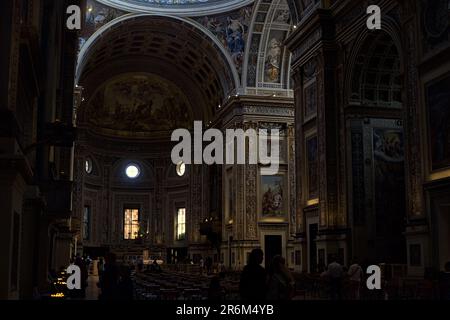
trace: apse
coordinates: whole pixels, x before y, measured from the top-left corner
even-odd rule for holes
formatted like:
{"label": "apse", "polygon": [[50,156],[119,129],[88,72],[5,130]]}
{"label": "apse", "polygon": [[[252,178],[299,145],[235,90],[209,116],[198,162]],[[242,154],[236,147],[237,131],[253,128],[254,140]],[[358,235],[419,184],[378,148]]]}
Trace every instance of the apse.
{"label": "apse", "polygon": [[[239,82],[235,69],[221,45],[216,44],[210,36],[189,21],[178,18],[148,15],[129,15],[105,26],[88,41],[80,53],[77,69],[77,84],[83,88],[83,95],[86,102],[78,113],[79,120],[83,121],[85,106],[95,104],[95,112],[100,112],[96,106],[103,103],[101,90],[113,91],[116,98],[124,100],[125,95],[121,95],[127,74],[135,73],[135,79],[129,80],[127,86],[141,95],[149,95],[151,90],[173,91],[173,98],[177,105],[185,105],[189,112],[176,112],[177,116],[181,116],[184,120],[191,120],[191,114],[196,120],[211,121],[219,105],[223,105],[229,95],[235,91]],[[137,123],[136,132],[142,131],[143,127]],[[137,90],[140,85],[145,90]],[[146,78],[140,80],[136,77]]]}

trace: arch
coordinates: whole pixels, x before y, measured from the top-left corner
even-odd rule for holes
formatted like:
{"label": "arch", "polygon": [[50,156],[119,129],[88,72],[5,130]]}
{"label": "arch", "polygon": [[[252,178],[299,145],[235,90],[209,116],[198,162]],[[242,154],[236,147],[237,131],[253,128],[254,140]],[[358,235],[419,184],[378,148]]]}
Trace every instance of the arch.
{"label": "arch", "polygon": [[296,26],[299,23],[313,12],[315,8],[316,8],[321,5],[321,2],[318,0],[301,1],[295,0],[286,0],[290,10],[290,14],[293,22]]}
{"label": "arch", "polygon": [[403,74],[404,70],[404,60],[401,54],[403,52],[401,34],[398,26],[394,20],[389,17],[385,17],[382,21],[382,29],[373,31],[364,27],[356,38],[351,52],[349,58],[347,65],[352,66],[351,68],[347,69],[345,74],[343,91],[344,95],[344,103],[347,105],[351,104],[352,86],[354,79],[355,70],[357,66],[358,57],[364,52],[365,46],[370,45],[369,40],[374,37],[385,35],[391,39],[396,49],[399,59],[399,75]]}
{"label": "arch", "polygon": [[255,0],[213,0],[199,1],[200,3],[175,4],[149,5],[141,4],[143,5],[129,3],[129,2],[121,0],[97,0],[99,2],[112,7],[136,13],[140,13],[163,14],[168,13],[174,15],[190,17],[210,15],[217,14],[238,9],[253,2]]}
{"label": "arch", "polygon": [[[210,41],[214,44],[214,48],[218,49],[221,55],[224,59],[225,64],[232,76],[235,90],[240,87],[240,81],[238,73],[230,55],[216,37],[212,33],[199,23],[188,18],[164,14],[138,13],[131,13],[119,17],[109,22],[96,31],[86,42],[81,49],[78,58],[76,70],[75,83],[78,85],[86,63],[89,57],[90,52],[98,41],[107,35],[110,29],[120,24],[123,24],[134,19],[145,17],[155,17],[171,19],[187,24],[198,30],[209,38]],[[225,92],[226,97],[230,92]]]}
{"label": "arch", "polygon": [[[292,22],[291,11],[286,0],[274,0],[269,6],[261,0],[255,3],[255,7],[245,54],[244,70],[242,84],[244,88],[254,88],[254,87],[271,91],[282,91],[290,89],[290,59],[291,55],[287,50],[283,50],[280,59],[279,81],[266,81],[264,73],[268,47],[270,44],[272,34],[277,32],[285,33],[282,42],[289,36],[292,31]],[[276,20],[283,11],[289,14],[287,21]],[[252,77],[249,76],[249,69],[252,69]],[[264,17],[264,21],[258,21],[259,17]],[[257,47],[257,52],[254,51]]]}

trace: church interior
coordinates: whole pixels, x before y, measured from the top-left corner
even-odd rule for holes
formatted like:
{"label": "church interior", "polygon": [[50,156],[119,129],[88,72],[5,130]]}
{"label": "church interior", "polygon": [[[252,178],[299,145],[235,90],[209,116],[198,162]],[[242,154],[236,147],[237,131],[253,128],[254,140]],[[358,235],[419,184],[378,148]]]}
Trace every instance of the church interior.
{"label": "church interior", "polygon": [[[0,300],[70,297],[73,293],[57,289],[69,264],[85,264],[86,282],[83,294],[72,299],[97,299],[104,261],[130,267],[133,299],[152,300],[207,299],[214,281],[221,278],[225,299],[239,299],[240,276],[257,248],[264,253],[260,265],[268,271],[279,257],[294,281],[292,299],[328,299],[325,274],[333,262],[347,268],[359,263],[365,278],[367,266],[379,265],[385,286],[375,293],[361,288],[361,298],[441,299],[441,277],[450,273],[450,1],[446,0],[158,0],[2,0],[0,26],[0,253]],[[266,164],[198,164],[172,161],[172,133],[179,128],[193,131],[195,121],[202,123],[203,129],[279,131],[279,173],[269,175]],[[381,10],[381,29],[369,30],[367,8],[375,3]],[[70,5],[79,10],[80,28],[69,28]]]}

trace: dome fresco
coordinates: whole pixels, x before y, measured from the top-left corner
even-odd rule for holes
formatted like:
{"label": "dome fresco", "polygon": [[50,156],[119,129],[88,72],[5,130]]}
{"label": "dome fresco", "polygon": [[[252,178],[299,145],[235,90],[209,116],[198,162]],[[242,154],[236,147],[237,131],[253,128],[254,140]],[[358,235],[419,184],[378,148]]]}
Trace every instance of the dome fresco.
{"label": "dome fresco", "polygon": [[140,12],[159,13],[183,15],[198,16],[208,14],[219,13],[232,10],[248,4],[255,0],[98,0],[99,2],[124,10],[132,12]]}

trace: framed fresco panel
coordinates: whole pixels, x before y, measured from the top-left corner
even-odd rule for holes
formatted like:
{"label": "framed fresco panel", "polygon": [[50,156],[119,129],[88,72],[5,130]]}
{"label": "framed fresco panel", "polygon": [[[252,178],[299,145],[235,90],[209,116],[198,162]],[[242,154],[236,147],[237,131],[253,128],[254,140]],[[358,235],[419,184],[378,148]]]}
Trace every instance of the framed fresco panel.
{"label": "framed fresco panel", "polygon": [[315,81],[313,81],[304,87],[304,117],[305,121],[307,121],[311,119],[316,116],[317,110],[317,86]]}
{"label": "framed fresco panel", "polygon": [[267,46],[266,53],[266,57],[264,69],[264,82],[273,83],[280,83],[281,79],[282,61],[284,53],[284,49],[283,42],[286,37],[286,32],[281,30],[275,30],[270,33],[269,40]]}
{"label": "framed fresco panel", "polygon": [[286,212],[285,198],[288,194],[285,192],[284,181],[284,175],[275,175],[271,176],[261,175],[261,185],[262,217],[284,217]]}
{"label": "framed fresco panel", "polygon": [[446,168],[450,168],[450,85],[450,73],[446,76],[436,81],[431,82],[426,85],[425,96],[426,102],[429,149],[431,165],[431,170],[434,171]]}

